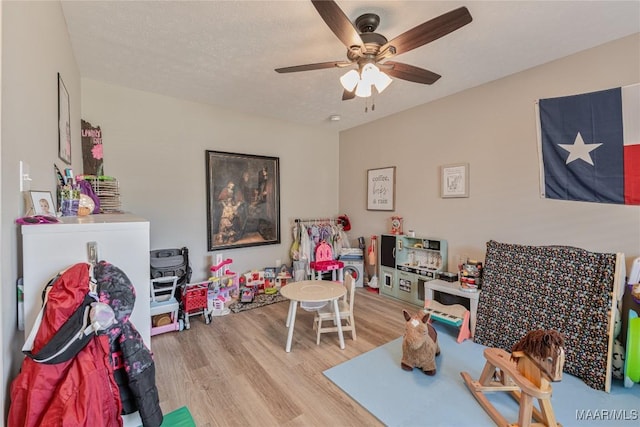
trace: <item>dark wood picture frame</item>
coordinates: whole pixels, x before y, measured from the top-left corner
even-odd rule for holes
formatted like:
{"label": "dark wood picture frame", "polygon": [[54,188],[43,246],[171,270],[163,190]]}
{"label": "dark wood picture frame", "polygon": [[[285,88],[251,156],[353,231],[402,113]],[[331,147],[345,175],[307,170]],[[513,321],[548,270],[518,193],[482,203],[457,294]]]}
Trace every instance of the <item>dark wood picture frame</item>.
{"label": "dark wood picture frame", "polygon": [[69,94],[59,72],[58,75],[58,151],[58,155],[61,160],[67,164],[71,165],[71,140],[70,117],[70,103]]}
{"label": "dark wood picture frame", "polygon": [[213,251],[263,245],[277,244],[281,243],[280,214],[280,205],[279,158],[263,156],[206,150],[207,226],[208,251]]}

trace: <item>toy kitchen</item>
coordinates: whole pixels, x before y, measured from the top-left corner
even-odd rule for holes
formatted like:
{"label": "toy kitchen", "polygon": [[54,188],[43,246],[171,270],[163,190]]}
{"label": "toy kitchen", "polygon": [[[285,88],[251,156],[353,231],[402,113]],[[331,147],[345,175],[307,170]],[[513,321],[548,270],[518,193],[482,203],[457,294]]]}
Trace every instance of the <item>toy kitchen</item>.
{"label": "toy kitchen", "polygon": [[404,235],[392,236],[383,234],[381,250],[381,274],[383,281],[381,291],[385,294],[417,304],[424,304],[424,283],[438,278],[438,273],[447,271],[447,241],[438,239]]}

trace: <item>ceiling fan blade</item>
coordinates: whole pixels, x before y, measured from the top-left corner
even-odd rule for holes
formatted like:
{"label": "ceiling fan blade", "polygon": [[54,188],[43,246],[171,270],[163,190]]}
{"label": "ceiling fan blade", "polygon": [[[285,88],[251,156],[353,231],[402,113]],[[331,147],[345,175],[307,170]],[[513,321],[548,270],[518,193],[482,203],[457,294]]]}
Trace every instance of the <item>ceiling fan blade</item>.
{"label": "ceiling fan blade", "polygon": [[363,46],[364,44],[359,33],[353,24],[340,8],[334,1],[324,0],[311,0],[314,6],[324,21],[341,42],[349,49],[354,46]]}
{"label": "ceiling fan blade", "polygon": [[350,62],[340,61],[332,61],[328,62],[300,65],[280,68],[275,69],[276,72],[281,73],[285,73],[305,71],[332,68],[339,67],[343,67],[351,64]]}
{"label": "ceiling fan blade", "polygon": [[352,91],[347,91],[346,88],[343,92],[342,98],[343,102],[345,100],[349,100],[355,98],[355,89]]}
{"label": "ceiling fan blade", "polygon": [[395,55],[400,54],[411,50],[426,44],[446,35],[471,22],[472,18],[466,7],[462,7],[453,10],[417,26],[396,37],[381,47],[379,51],[385,51],[386,47],[393,46],[395,49]]}
{"label": "ceiling fan blade", "polygon": [[433,72],[417,67],[403,63],[387,61],[380,67],[383,72],[392,77],[401,79],[417,83],[428,84],[432,84],[438,80],[441,76]]}

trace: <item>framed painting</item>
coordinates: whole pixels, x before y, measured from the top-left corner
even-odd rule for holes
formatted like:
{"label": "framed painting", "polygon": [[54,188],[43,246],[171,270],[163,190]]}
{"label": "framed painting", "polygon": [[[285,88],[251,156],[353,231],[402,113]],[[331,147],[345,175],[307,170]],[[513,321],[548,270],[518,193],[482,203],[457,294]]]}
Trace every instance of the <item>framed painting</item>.
{"label": "framed painting", "polygon": [[58,74],[58,155],[60,159],[67,164],[71,164],[71,140],[70,117],[70,104],[69,95],[59,72]]}
{"label": "framed painting", "polygon": [[208,251],[212,251],[262,245],[280,244],[280,207],[279,158],[271,157],[206,150],[207,226]]}
{"label": "framed painting", "polygon": [[369,169],[367,172],[367,210],[390,211],[395,211],[395,167],[385,167],[387,168]]}
{"label": "framed painting", "polygon": [[459,164],[446,165],[441,167],[441,198],[464,198],[469,197],[469,163],[461,163]]}

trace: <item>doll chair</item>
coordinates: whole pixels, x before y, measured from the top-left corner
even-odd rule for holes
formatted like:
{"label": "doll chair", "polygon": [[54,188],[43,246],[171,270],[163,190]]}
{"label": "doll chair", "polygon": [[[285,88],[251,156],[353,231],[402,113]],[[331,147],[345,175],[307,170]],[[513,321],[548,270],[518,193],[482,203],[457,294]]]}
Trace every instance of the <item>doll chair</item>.
{"label": "doll chair", "polygon": [[[356,335],[354,313],[355,282],[351,274],[347,272],[344,282],[347,291],[344,298],[338,301],[340,322],[345,321],[345,323],[342,327],[343,332],[347,331],[351,331],[352,340],[356,340]],[[314,319],[314,328],[317,332],[317,346],[320,342],[320,337],[322,333],[337,332],[338,330],[335,321],[336,319],[333,304],[329,304],[317,310]],[[331,326],[323,326],[323,322],[331,321]]]}
{"label": "doll chair", "polygon": [[[322,273],[331,271],[333,281],[343,281],[343,273],[344,263],[334,259],[331,246],[326,241],[322,241],[317,246],[315,252],[315,262],[310,262],[310,266],[312,278],[317,275],[317,280],[322,280]],[[336,272],[338,273],[338,277],[336,279]]]}
{"label": "doll chair", "polygon": [[151,279],[150,287],[151,297],[150,303],[151,327],[151,336],[157,335],[166,332],[183,330],[182,321],[179,317],[179,309],[180,305],[176,297],[176,290],[179,278],[178,276],[169,276]]}

